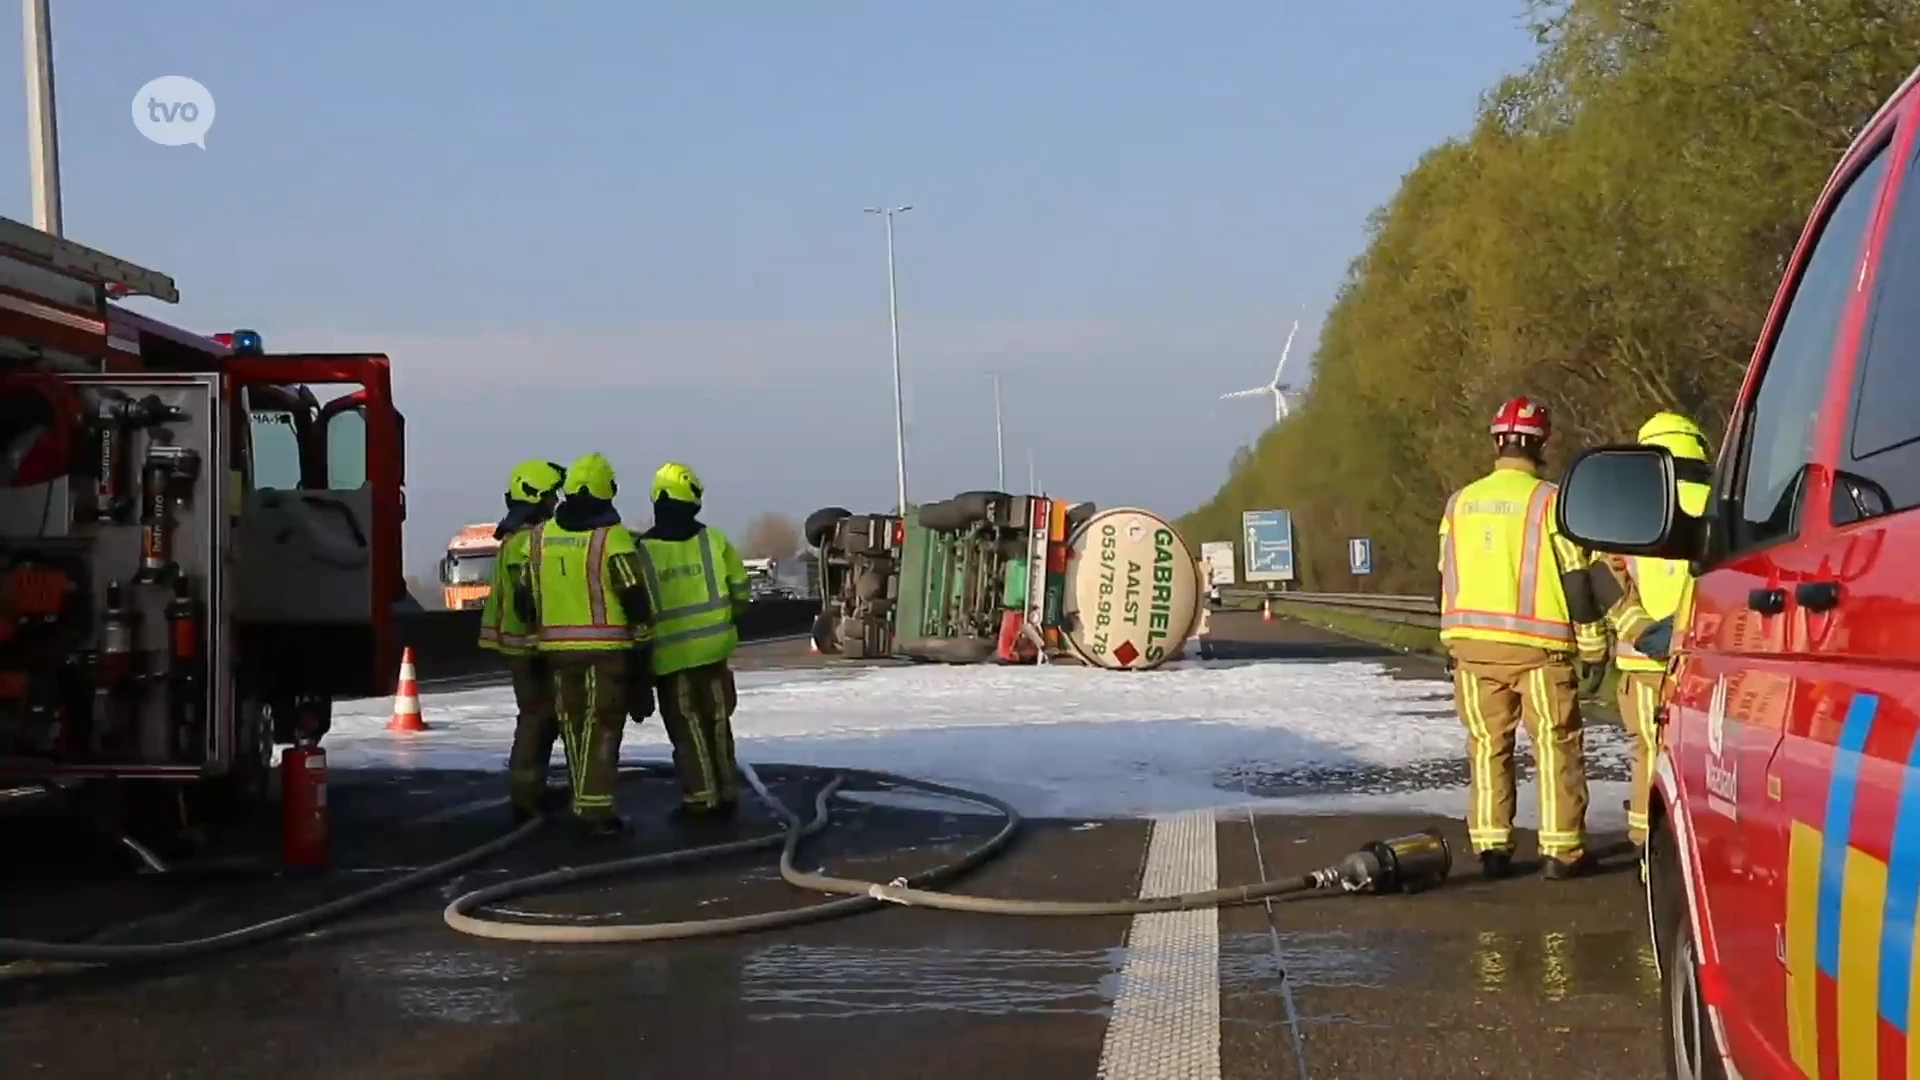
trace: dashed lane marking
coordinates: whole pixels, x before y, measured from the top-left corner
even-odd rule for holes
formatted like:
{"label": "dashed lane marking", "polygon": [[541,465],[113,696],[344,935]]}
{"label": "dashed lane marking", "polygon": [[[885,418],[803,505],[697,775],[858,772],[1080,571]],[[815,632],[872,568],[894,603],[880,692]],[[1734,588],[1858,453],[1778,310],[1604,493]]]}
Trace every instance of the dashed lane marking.
{"label": "dashed lane marking", "polygon": [[[1126,957],[1097,1072],[1098,1080],[1221,1080],[1219,911],[1211,909],[1136,915],[1128,933]],[[1209,809],[1154,819],[1140,894],[1144,899],[1217,888],[1218,866],[1215,814]]]}

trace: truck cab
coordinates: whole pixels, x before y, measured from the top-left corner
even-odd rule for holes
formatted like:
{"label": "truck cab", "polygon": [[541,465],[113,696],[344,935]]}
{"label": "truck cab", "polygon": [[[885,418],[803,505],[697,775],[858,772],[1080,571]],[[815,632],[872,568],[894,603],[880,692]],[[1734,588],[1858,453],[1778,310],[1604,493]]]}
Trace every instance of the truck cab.
{"label": "truck cab", "polygon": [[1650,926],[1661,968],[1672,1075],[1774,1077],[1907,1075],[1920,1050],[1915,931],[1920,897],[1920,480],[1920,71],[1914,72],[1866,125],[1832,174],[1789,262],[1720,448],[1705,514],[1691,517],[1679,508],[1676,460],[1662,447],[1609,445],[1576,458],[1562,485],[1558,514],[1562,532],[1595,551],[1688,561],[1693,595],[1675,614],[1647,860]]}
{"label": "truck cab", "polygon": [[249,805],[264,800],[275,745],[325,734],[332,699],[385,692],[396,668],[392,609],[405,593],[400,563],[404,471],[403,422],[393,407],[388,360],[379,354],[272,355],[251,330],[207,338],[117,304],[127,296],[176,303],[179,290],[168,276],[0,217],[0,649],[0,780],[147,781],[215,792]]}

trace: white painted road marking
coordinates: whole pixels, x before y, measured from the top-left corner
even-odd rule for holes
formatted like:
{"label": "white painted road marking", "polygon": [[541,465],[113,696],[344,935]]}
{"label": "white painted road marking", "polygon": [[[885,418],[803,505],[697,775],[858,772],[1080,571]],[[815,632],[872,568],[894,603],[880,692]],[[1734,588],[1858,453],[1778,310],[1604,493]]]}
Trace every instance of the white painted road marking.
{"label": "white painted road marking", "polygon": [[[1098,1068],[1098,1080],[1217,1080],[1221,1077],[1219,912],[1209,909],[1135,916],[1127,940],[1127,953]],[[1154,820],[1140,894],[1144,899],[1217,888],[1218,866],[1215,817],[1213,810],[1197,810]]]}

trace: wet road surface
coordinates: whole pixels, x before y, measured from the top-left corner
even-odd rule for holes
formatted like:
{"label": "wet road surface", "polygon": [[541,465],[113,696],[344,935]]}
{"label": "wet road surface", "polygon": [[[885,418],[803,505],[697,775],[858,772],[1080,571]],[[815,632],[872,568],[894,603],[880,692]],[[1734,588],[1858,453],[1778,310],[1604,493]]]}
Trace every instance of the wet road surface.
{"label": "wet road surface", "polygon": [[[1642,931],[1643,901],[1631,870],[1573,883],[1457,881],[1420,897],[1302,898],[1196,916],[1022,920],[895,908],[778,933],[695,942],[621,946],[529,946],[467,938],[445,928],[438,911],[455,894],[496,880],[608,855],[555,829],[462,878],[301,939],[166,968],[79,974],[0,968],[0,1056],[6,1077],[508,1078],[564,1070],[568,1076],[1095,1077],[1106,1051],[1115,1076],[1165,1076],[1119,1058],[1121,998],[1139,1004],[1141,956],[1173,920],[1183,920],[1163,996],[1186,1009],[1158,1023],[1154,1063],[1186,1062],[1195,1077],[1638,1077],[1658,1074],[1656,986]],[[361,887],[498,835],[502,826],[494,774],[337,773],[332,794],[338,870],[322,879],[170,883],[104,877],[110,859],[78,860],[79,838],[0,839],[0,860],[16,856],[0,915],[0,936],[166,940],[218,932]],[[1437,826],[1464,852],[1459,823],[1425,818],[1258,816],[1226,811],[1204,827],[1205,853],[1167,848],[1156,834],[1179,831],[1170,821],[1034,822],[1012,851],[958,886],[966,892],[1058,899],[1136,896],[1168,851],[1226,885],[1253,882],[1332,862],[1371,838]],[[507,903],[522,918],[692,919],[820,902],[781,883],[770,854]],[[998,824],[988,816],[845,804],[801,864],[884,881],[944,860],[984,839]],[[1252,658],[1358,659],[1353,646],[1296,624],[1215,617]],[[623,786],[621,803],[642,828],[621,855],[687,843],[660,819],[674,798],[666,781],[646,778]],[[788,805],[805,807],[824,775],[765,772]],[[19,873],[19,852],[64,854],[56,869]],[[738,834],[773,830],[773,821],[757,807]],[[1397,661],[1408,678],[1427,673],[1413,660]]]}

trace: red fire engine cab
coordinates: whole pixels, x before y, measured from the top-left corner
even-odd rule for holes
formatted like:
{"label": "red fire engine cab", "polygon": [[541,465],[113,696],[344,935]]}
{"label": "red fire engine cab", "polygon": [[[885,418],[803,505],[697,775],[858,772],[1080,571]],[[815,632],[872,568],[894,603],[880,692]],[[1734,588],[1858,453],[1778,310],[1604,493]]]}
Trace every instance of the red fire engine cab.
{"label": "red fire engine cab", "polygon": [[168,276],[0,217],[0,785],[102,786],[179,795],[193,806],[245,812],[266,803],[276,747],[323,736],[334,698],[375,695],[392,686],[395,662],[393,608],[402,599],[403,423],[392,404],[388,359],[379,355],[269,355],[254,331],[200,337],[117,304],[129,296],[176,304],[180,294]]}
{"label": "red fire engine cab", "polygon": [[1595,550],[1691,562],[1692,596],[1675,615],[1648,860],[1651,926],[1661,967],[1670,1077],[1920,1077],[1920,557],[1920,69],[1873,116],[1833,173],[1793,254],[1734,408],[1703,516],[1679,511],[1674,458],[1662,447],[1603,446],[1576,458],[1561,489],[1560,524],[1564,533]]}

